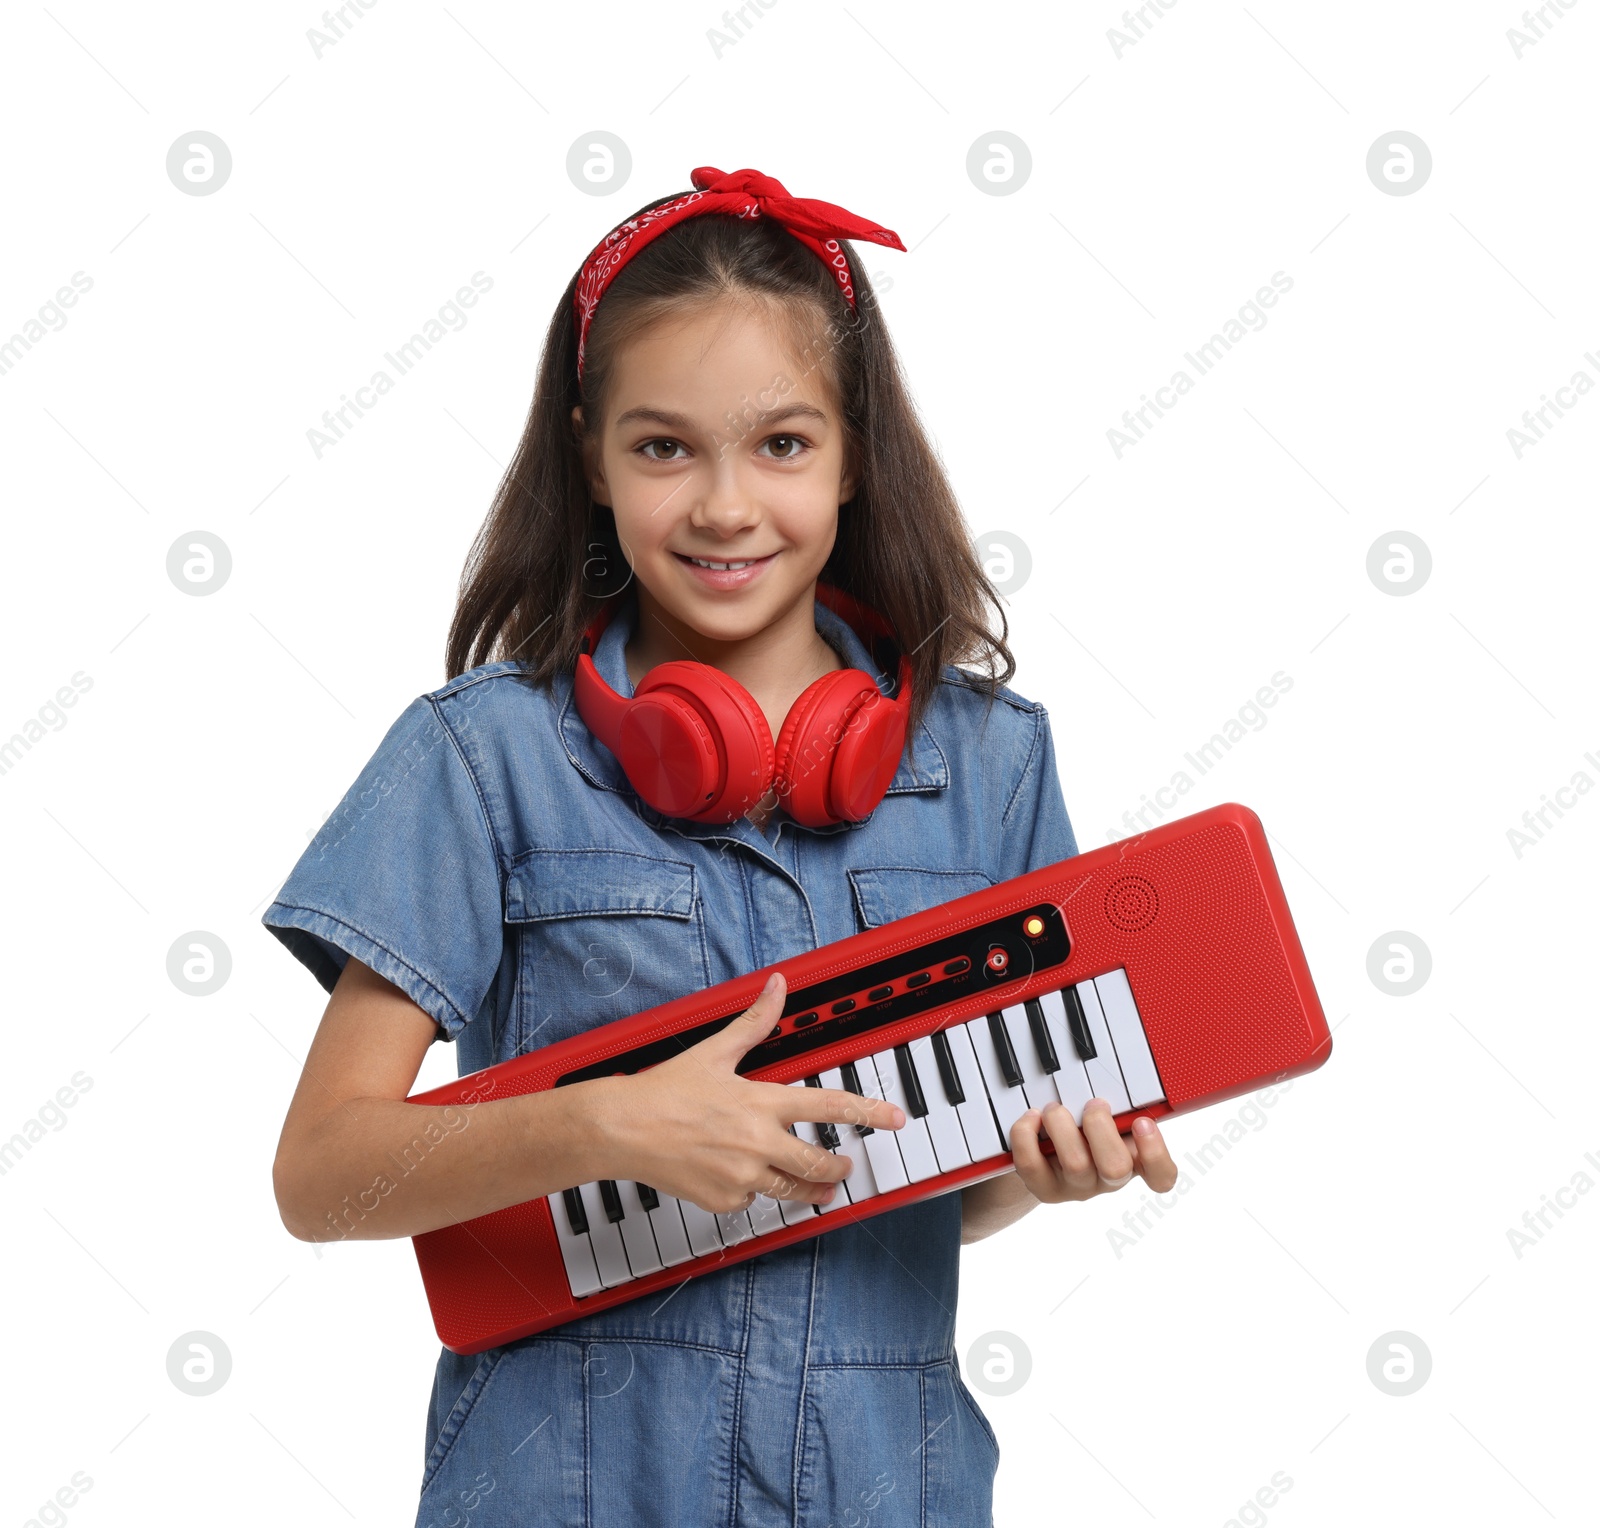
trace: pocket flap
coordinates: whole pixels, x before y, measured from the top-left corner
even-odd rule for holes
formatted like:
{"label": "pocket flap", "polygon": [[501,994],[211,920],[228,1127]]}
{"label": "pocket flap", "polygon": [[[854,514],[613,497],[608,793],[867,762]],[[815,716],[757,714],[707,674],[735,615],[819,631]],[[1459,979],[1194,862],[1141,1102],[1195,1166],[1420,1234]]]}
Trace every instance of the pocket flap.
{"label": "pocket flap", "polygon": [[993,879],[978,870],[892,866],[860,868],[848,871],[858,911],[864,925],[870,928],[919,912],[993,885]]}
{"label": "pocket flap", "polygon": [[518,857],[507,872],[507,922],[532,922],[571,917],[605,915],[656,916],[687,920],[693,916],[698,894],[693,864],[610,849],[576,848],[555,850],[532,850]]}

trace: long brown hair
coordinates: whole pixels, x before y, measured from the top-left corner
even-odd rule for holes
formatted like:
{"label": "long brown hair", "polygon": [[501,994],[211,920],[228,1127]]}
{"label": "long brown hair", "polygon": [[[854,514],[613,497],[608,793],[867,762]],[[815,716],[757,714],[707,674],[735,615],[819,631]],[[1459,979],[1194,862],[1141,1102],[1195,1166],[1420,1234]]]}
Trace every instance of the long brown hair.
{"label": "long brown hair", "polygon": [[841,508],[836,544],[821,577],[884,614],[912,662],[914,728],[947,664],[961,664],[992,690],[1015,673],[1003,608],[972,547],[955,495],[916,415],[867,275],[850,255],[857,311],[852,315],[832,273],[815,255],[772,221],[710,214],[687,219],[653,240],[618,273],[597,309],[587,339],[582,387],[578,383],[573,315],[576,274],[561,297],[547,331],[529,415],[518,446],[469,553],[447,642],[446,679],[488,662],[518,658],[538,685],[573,666],[585,628],[630,575],[608,507],[592,503],[570,413],[581,403],[586,431],[597,431],[618,352],[628,338],[668,312],[732,296],[774,303],[798,335],[812,336],[804,356],[833,384],[859,483],[852,499]]}

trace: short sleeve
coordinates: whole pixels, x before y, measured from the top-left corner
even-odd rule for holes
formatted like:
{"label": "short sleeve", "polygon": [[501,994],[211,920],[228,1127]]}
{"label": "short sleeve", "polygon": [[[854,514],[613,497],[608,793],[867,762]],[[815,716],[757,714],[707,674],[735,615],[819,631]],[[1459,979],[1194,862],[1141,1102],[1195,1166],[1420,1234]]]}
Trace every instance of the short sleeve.
{"label": "short sleeve", "polygon": [[1002,822],[1001,851],[1004,879],[1014,877],[1076,855],[1078,851],[1060,784],[1048,712],[1040,705],[1033,711],[1019,776],[1009,795]]}
{"label": "short sleeve", "polygon": [[352,954],[410,996],[452,1040],[478,1012],[500,968],[503,937],[503,894],[498,858],[480,793],[456,740],[434,700],[424,695],[407,706],[293,869],[261,920],[329,992]]}

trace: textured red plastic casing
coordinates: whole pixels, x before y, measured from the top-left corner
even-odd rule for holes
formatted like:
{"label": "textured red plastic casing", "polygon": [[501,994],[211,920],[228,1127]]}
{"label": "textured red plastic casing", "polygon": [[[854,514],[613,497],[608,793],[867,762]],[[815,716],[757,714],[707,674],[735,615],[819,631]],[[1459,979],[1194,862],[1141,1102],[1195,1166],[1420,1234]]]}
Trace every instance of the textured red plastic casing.
{"label": "textured red plastic casing", "polygon": [[[1217,1102],[1319,1067],[1332,1051],[1330,1035],[1260,821],[1251,809],[1229,802],[859,934],[414,1095],[411,1103],[463,1107],[546,1089],[571,1070],[749,1007],[772,970],[782,970],[790,992],[981,923],[1050,902],[1061,908],[1072,945],[1068,961],[747,1074],[754,1079],[786,1083],[1069,984],[1125,967],[1167,1099],[1116,1117],[1123,1131],[1139,1113],[1157,1118]],[[547,1200],[542,1197],[414,1237],[414,1246],[439,1338],[454,1353],[476,1353],[805,1238],[1009,1171],[1013,1158],[1006,1152],[576,1300],[570,1291]]]}

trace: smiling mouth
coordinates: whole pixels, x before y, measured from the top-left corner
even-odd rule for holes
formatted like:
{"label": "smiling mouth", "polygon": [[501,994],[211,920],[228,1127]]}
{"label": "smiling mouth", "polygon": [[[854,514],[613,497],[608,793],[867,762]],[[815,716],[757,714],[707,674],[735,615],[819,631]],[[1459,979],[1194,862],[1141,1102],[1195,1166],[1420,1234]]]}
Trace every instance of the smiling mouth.
{"label": "smiling mouth", "polygon": [[720,561],[696,557],[687,554],[673,553],[679,558],[696,566],[715,571],[738,571],[767,560],[775,554],[769,554],[765,557],[737,560]]}

